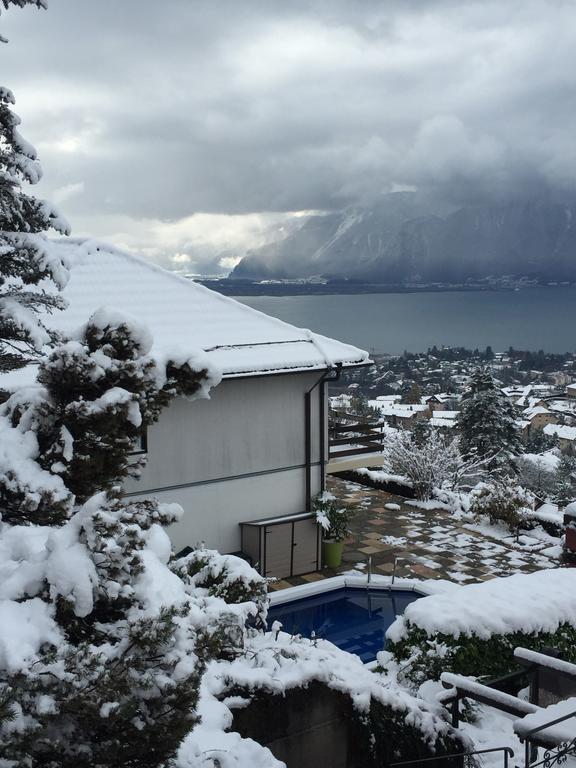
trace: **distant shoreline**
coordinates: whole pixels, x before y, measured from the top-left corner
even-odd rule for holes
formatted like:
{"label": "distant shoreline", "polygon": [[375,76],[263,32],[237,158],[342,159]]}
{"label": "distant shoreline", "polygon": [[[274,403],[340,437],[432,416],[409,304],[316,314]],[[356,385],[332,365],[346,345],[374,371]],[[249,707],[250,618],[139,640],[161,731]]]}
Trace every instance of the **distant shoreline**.
{"label": "distant shoreline", "polygon": [[223,279],[221,280],[207,279],[209,280],[196,280],[201,284],[224,295],[231,296],[269,296],[276,297],[299,296],[332,295],[393,294],[472,292],[511,292],[536,288],[572,288],[575,284],[551,285],[542,284],[516,285],[453,285],[449,284],[417,285],[397,285],[353,283],[255,283]]}

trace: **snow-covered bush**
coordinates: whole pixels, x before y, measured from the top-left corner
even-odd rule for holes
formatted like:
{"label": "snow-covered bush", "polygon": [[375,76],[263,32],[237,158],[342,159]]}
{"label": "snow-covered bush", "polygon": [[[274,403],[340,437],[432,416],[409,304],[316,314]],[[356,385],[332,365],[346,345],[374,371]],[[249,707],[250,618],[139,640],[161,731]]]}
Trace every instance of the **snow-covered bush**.
{"label": "snow-covered bush", "polygon": [[417,498],[421,500],[429,500],[436,488],[454,490],[461,487],[482,470],[482,463],[474,460],[465,461],[460,454],[457,438],[447,439],[436,430],[431,430],[426,440],[420,444],[409,431],[401,431],[389,436],[383,446],[384,462],[383,471],[405,478],[413,489]]}
{"label": "snow-covered bush", "polygon": [[323,539],[338,542],[343,541],[349,533],[348,524],[356,512],[350,507],[338,501],[334,495],[325,491],[316,496],[313,502],[313,510],[315,514],[317,522],[323,530]]}
{"label": "snow-covered bush", "polygon": [[519,646],[539,650],[548,647],[558,648],[567,660],[576,661],[576,571],[572,569],[552,569],[529,574],[518,574],[481,583],[455,587],[444,593],[423,598],[409,605],[402,616],[396,619],[387,632],[388,649],[401,667],[406,678],[417,685],[428,679],[438,679],[443,671],[470,676],[494,677],[512,671],[515,667],[512,651]]}
{"label": "snow-covered bush", "polygon": [[480,483],[472,492],[470,510],[476,517],[487,517],[491,525],[502,523],[508,527],[511,532],[516,533],[521,526],[525,518],[524,510],[530,511],[533,500],[531,494],[521,487],[510,482],[493,478],[490,483]]}
{"label": "snow-covered bush", "polygon": [[551,452],[548,454],[541,455],[535,454],[527,454],[517,457],[515,464],[518,471],[518,481],[521,486],[530,490],[537,494],[541,498],[547,498],[553,495],[557,482],[556,475],[558,462],[558,458]]}
{"label": "snow-covered bush", "polygon": [[[328,641],[308,639],[275,631],[267,633],[256,633],[248,637],[244,653],[232,661],[216,660],[209,663],[203,678],[198,709],[202,719],[185,740],[178,754],[177,768],[238,768],[246,766],[264,768],[281,768],[281,764],[264,748],[251,739],[268,739],[276,729],[273,721],[282,718],[287,700],[295,700],[294,708],[314,705],[314,697],[325,698],[328,689],[335,694],[341,694],[350,728],[348,736],[356,763],[371,768],[388,764],[394,757],[398,760],[462,751],[461,735],[449,726],[440,707],[435,707],[414,696],[390,679],[374,674],[366,668],[357,656],[342,651]],[[238,719],[245,725],[238,727],[244,739],[235,730],[234,714],[238,709],[242,710]],[[243,713],[253,707],[248,726]]]}

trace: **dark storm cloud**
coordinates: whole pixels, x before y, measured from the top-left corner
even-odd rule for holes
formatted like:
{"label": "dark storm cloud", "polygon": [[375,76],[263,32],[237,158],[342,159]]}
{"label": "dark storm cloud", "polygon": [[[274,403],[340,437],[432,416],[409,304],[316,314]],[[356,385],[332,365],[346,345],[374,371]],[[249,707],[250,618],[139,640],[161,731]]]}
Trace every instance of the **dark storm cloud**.
{"label": "dark storm cloud", "polygon": [[513,196],[539,190],[573,190],[576,175],[575,118],[576,11],[572,2],[556,0],[377,1],[363,0],[168,0],[164,2],[141,0],[50,0],[49,12],[13,10],[3,16],[0,23],[11,44],[1,49],[3,81],[16,91],[25,135],[40,148],[46,176],[43,189],[66,200],[66,212],[84,222],[110,216],[175,222],[197,212],[239,214],[268,211],[326,210],[369,201],[397,186],[418,187],[455,200]]}

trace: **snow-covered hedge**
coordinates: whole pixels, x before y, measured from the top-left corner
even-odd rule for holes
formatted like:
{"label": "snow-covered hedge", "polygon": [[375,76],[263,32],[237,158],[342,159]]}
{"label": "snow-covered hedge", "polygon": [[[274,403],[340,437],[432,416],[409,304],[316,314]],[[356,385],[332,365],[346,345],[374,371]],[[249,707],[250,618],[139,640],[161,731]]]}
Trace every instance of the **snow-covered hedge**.
{"label": "snow-covered hedge", "polygon": [[423,598],[408,606],[403,616],[396,619],[387,632],[390,653],[403,666],[406,677],[418,683],[425,679],[438,679],[443,671],[476,676],[493,676],[506,673],[514,668],[513,649],[518,646],[539,650],[546,646],[553,646],[563,651],[567,660],[576,661],[576,569],[551,569],[529,574],[518,574],[481,583],[457,587],[447,592]]}
{"label": "snow-covered hedge", "polygon": [[269,709],[279,706],[280,697],[320,684],[346,696],[349,700],[358,727],[359,741],[353,745],[358,753],[371,752],[363,765],[383,765],[381,758],[384,743],[396,745],[403,755],[419,756],[459,751],[462,745],[458,741],[460,737],[445,720],[443,708],[427,703],[412,695],[389,678],[384,678],[368,670],[357,656],[342,651],[328,641],[320,640],[315,641],[281,632],[275,628],[273,632],[249,634],[242,656],[229,660],[215,660],[209,663],[203,678],[198,707],[200,722],[184,741],[178,753],[177,768],[242,768],[249,765],[261,768],[281,768],[268,749],[249,738],[242,738],[233,728],[234,710],[250,705],[252,698],[267,704]]}

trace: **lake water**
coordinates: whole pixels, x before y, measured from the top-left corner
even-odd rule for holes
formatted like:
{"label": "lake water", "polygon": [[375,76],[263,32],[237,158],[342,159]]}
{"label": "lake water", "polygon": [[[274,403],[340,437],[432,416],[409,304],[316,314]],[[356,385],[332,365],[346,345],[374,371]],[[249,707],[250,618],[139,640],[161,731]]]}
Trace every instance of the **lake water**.
{"label": "lake water", "polygon": [[519,291],[451,292],[272,297],[268,296],[236,297],[239,301],[297,326],[307,328],[377,353],[399,354],[404,351],[419,352],[433,346],[463,346],[469,348],[483,348],[490,344],[496,352],[512,346],[518,349],[543,350],[550,352],[571,352],[576,350],[576,287],[524,289]]}

